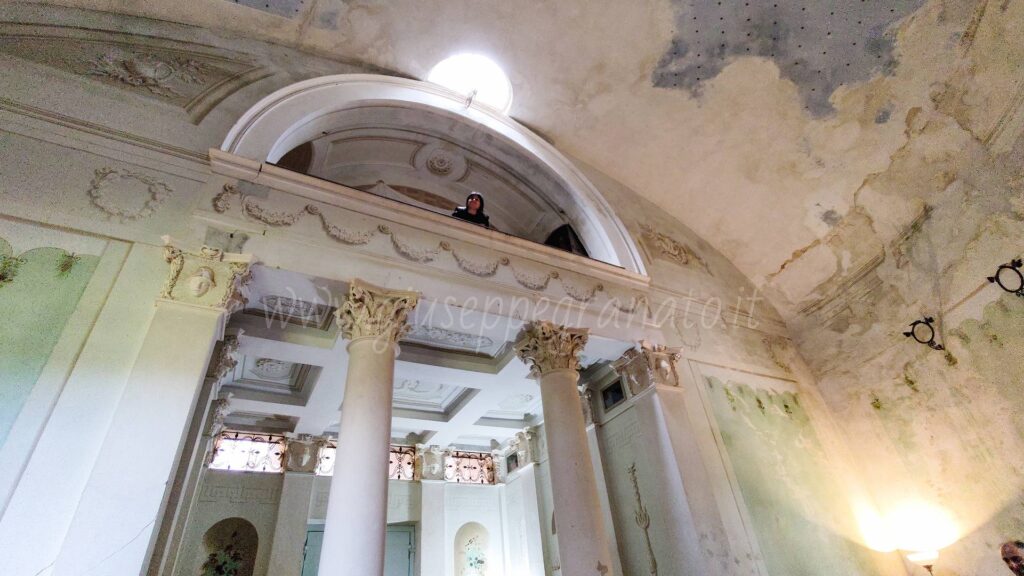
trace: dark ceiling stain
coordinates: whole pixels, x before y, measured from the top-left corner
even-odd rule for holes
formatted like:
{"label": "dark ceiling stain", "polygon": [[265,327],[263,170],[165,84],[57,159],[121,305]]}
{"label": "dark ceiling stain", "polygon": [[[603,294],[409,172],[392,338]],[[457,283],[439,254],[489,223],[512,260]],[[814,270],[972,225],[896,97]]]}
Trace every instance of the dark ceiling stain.
{"label": "dark ceiling stain", "polygon": [[896,67],[893,24],[921,6],[925,0],[766,0],[741,0],[711,1],[671,0],[676,10],[676,29],[669,48],[660,60],[653,74],[653,82],[656,87],[684,89],[699,96],[703,82],[714,77],[733,59],[746,56],[771,58],[780,67],[781,75],[797,84],[807,110],[817,116],[827,115],[834,111],[828,97],[841,85],[865,81],[877,73],[891,73]]}
{"label": "dark ceiling stain", "polygon": [[259,10],[287,18],[294,18],[300,13],[306,0],[227,0],[238,4]]}

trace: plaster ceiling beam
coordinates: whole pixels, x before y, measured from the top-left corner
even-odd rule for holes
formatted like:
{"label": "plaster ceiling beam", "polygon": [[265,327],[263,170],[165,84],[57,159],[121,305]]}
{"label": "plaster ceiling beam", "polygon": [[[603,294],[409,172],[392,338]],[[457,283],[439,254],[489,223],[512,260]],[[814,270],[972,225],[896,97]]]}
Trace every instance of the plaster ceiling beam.
{"label": "plaster ceiling beam", "polygon": [[239,353],[243,355],[258,358],[270,358],[283,361],[325,367],[333,363],[338,363],[338,353],[347,355],[344,350],[326,349],[300,344],[260,338],[243,333],[239,339]]}

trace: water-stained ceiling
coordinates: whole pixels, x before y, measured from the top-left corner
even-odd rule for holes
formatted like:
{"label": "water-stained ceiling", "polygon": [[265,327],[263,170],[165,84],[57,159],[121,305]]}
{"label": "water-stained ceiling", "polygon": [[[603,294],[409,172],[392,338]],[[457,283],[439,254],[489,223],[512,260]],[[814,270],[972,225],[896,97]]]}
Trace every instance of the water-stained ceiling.
{"label": "water-stained ceiling", "polygon": [[[484,3],[474,0],[427,2],[420,0],[207,0],[189,3],[158,1],[118,4],[116,10],[171,21],[184,22],[294,46],[372,68],[423,79],[433,64],[457,52],[477,52],[493,58],[509,73],[515,93],[510,115],[542,133],[564,152],[627,185],[691,227],[721,251],[762,288],[790,321],[820,307],[859,278],[873,278],[879,262],[895,263],[891,246],[927,214],[945,190],[1008,190],[1020,179],[1005,155],[1021,154],[1020,131],[1024,116],[1024,3],[1019,0],[932,1],[680,0],[579,0]],[[111,5],[100,0],[64,0],[66,4],[107,10]],[[980,226],[980,213],[969,222]]]}

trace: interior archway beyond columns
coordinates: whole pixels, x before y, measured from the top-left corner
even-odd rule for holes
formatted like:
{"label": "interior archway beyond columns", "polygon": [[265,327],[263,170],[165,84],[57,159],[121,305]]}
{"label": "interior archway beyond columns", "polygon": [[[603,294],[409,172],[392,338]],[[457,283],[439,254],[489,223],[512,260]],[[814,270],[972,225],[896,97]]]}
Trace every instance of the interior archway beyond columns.
{"label": "interior archway beyond columns", "polygon": [[451,90],[429,83],[378,75],[333,75],[303,81],[281,89],[264,98],[247,111],[230,130],[221,147],[224,151],[255,160],[274,162],[293,148],[339,128],[336,124],[341,112],[355,108],[383,104],[426,110],[447,116],[514,145],[548,169],[562,182],[570,198],[550,199],[563,210],[570,223],[586,245],[591,257],[642,274],[646,271],[638,249],[624,225],[598,191],[572,163],[552,146],[512,119],[483,105],[475,104],[467,107],[464,98]]}

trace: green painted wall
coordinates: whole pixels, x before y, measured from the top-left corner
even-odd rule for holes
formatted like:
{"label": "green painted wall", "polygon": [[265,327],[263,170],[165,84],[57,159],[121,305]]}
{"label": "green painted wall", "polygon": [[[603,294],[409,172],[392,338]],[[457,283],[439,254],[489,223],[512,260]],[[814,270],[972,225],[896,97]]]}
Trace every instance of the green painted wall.
{"label": "green painted wall", "polygon": [[40,375],[69,318],[74,311],[99,261],[99,256],[74,255],[58,248],[37,248],[15,256],[9,242],[0,238],[0,358],[0,446],[4,443],[12,425]]}
{"label": "green painted wall", "polygon": [[880,574],[870,551],[844,536],[852,532],[853,520],[848,497],[834,473],[831,463],[797,394],[777,393],[730,381],[726,383],[709,376],[706,380],[715,418],[765,562],[771,576],[863,576]]}

